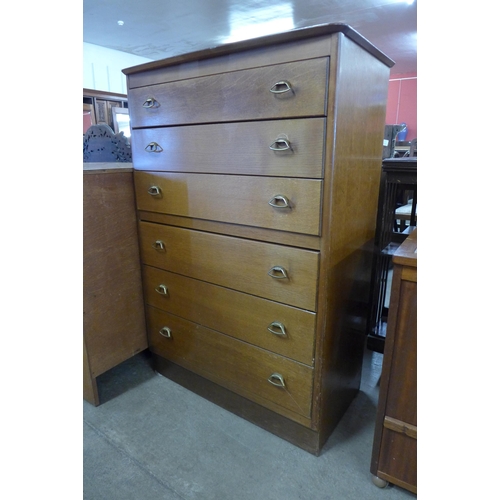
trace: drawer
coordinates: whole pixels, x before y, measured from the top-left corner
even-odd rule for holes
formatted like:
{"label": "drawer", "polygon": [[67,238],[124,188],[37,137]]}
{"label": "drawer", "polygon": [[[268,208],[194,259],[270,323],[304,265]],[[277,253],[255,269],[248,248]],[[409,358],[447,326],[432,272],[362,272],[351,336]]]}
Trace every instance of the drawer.
{"label": "drawer", "polygon": [[135,169],[142,170],[209,173],[318,178],[323,177],[323,159],[325,128],[325,118],[230,123],[139,129],[134,131],[132,138],[132,147]]}
{"label": "drawer", "polygon": [[180,216],[245,225],[312,235],[320,235],[320,225],[322,181],[311,179],[294,179],[274,177],[264,177],[158,172],[136,172],[134,178],[136,193],[137,209]]}
{"label": "drawer", "polygon": [[326,96],[328,65],[328,57],[242,70],[130,89],[128,95],[130,119],[132,128],[215,122],[322,116],[326,115]]}
{"label": "drawer", "polygon": [[172,272],[297,307],[312,311],[316,311],[316,304],[319,252],[204,232],[146,222],[140,222],[139,226],[141,254],[143,263]]}
{"label": "drawer", "polygon": [[146,303],[160,309],[257,346],[311,366],[313,365],[316,314],[300,309],[172,273],[148,266],[143,266],[144,292]]}
{"label": "drawer", "polygon": [[[152,307],[147,307],[149,347],[153,352],[175,363],[212,380],[246,397],[256,396],[261,404],[265,400],[309,418],[311,411],[313,376],[313,368],[240,341]],[[284,383],[284,388],[281,384],[279,376]],[[270,376],[272,381],[278,385],[269,382]]]}

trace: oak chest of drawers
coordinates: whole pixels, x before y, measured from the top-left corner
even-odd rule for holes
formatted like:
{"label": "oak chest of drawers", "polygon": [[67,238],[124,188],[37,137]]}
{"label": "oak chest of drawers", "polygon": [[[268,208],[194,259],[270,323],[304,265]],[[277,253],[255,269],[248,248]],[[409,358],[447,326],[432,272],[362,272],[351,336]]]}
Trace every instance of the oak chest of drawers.
{"label": "oak chest of drawers", "polygon": [[159,372],[249,420],[317,455],[358,390],[366,327],[364,307],[368,302],[371,257],[366,245],[374,235],[390,60],[346,25],[323,25],[179,56],[123,70],[127,78],[140,243],[149,343]]}

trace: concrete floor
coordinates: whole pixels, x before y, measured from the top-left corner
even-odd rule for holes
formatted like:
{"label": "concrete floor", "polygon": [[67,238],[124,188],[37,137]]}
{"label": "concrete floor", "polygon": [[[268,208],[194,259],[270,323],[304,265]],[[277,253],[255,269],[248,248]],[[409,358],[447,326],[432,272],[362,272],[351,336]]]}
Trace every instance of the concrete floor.
{"label": "concrete floor", "polygon": [[377,500],[416,499],[415,495],[392,484],[381,490],[371,482],[370,465],[382,354],[366,350],[361,390],[317,458],[310,454],[211,403],[151,370],[148,353],[142,353],[97,378],[102,404],[97,408],[84,401],[83,430],[84,500],[188,500]]}

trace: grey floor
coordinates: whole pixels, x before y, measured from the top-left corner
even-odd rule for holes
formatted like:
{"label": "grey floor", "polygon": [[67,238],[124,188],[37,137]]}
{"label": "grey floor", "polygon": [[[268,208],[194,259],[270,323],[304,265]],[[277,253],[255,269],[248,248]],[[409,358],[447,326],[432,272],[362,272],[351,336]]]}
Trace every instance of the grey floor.
{"label": "grey floor", "polygon": [[392,484],[381,490],[371,482],[370,464],[382,355],[366,350],[361,390],[328,441],[319,457],[314,456],[203,399],[152,371],[147,353],[142,353],[97,378],[102,405],[95,407],[84,401],[83,426],[83,498],[87,500],[188,500],[375,500],[416,499],[415,495]]}

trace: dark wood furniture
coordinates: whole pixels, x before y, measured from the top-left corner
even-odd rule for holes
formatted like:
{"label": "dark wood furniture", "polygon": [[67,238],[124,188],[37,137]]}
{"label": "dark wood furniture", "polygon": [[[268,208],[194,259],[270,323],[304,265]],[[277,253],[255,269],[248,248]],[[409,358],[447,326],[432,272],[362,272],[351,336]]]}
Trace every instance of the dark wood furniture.
{"label": "dark wood furniture", "polygon": [[128,107],[127,95],[103,91],[99,91],[91,89],[83,89],[83,110],[84,118],[83,122],[84,128],[83,132],[85,135],[86,127],[92,125],[105,124],[111,127],[114,132],[118,133],[115,122],[113,118],[113,110],[121,109],[127,111]]}
{"label": "dark wood furniture", "polygon": [[366,246],[374,235],[382,148],[389,69],[393,62],[350,28],[341,24],[315,27],[209,49],[126,69],[141,251],[150,350],[160,373],[316,455],[358,391],[365,338],[370,276],[370,253]]}
{"label": "dark wood furniture", "polygon": [[371,465],[371,472],[374,476],[374,483],[381,487],[389,482],[407,489],[412,492],[417,493],[417,229],[408,236],[393,256],[394,269],[381,380]]}
{"label": "dark wood furniture", "polygon": [[386,333],[388,309],[387,305],[390,298],[390,281],[392,266],[392,257],[401,244],[417,225],[417,157],[410,158],[389,158],[382,161],[376,231],[374,241],[370,319],[368,323],[368,330],[367,347],[372,350],[383,353]]}
{"label": "dark wood furniture", "polygon": [[83,377],[83,398],[94,405],[99,405],[97,377],[137,353],[147,348],[147,341],[143,301],[133,182],[133,169],[131,164],[115,163],[84,163],[83,170]]}

